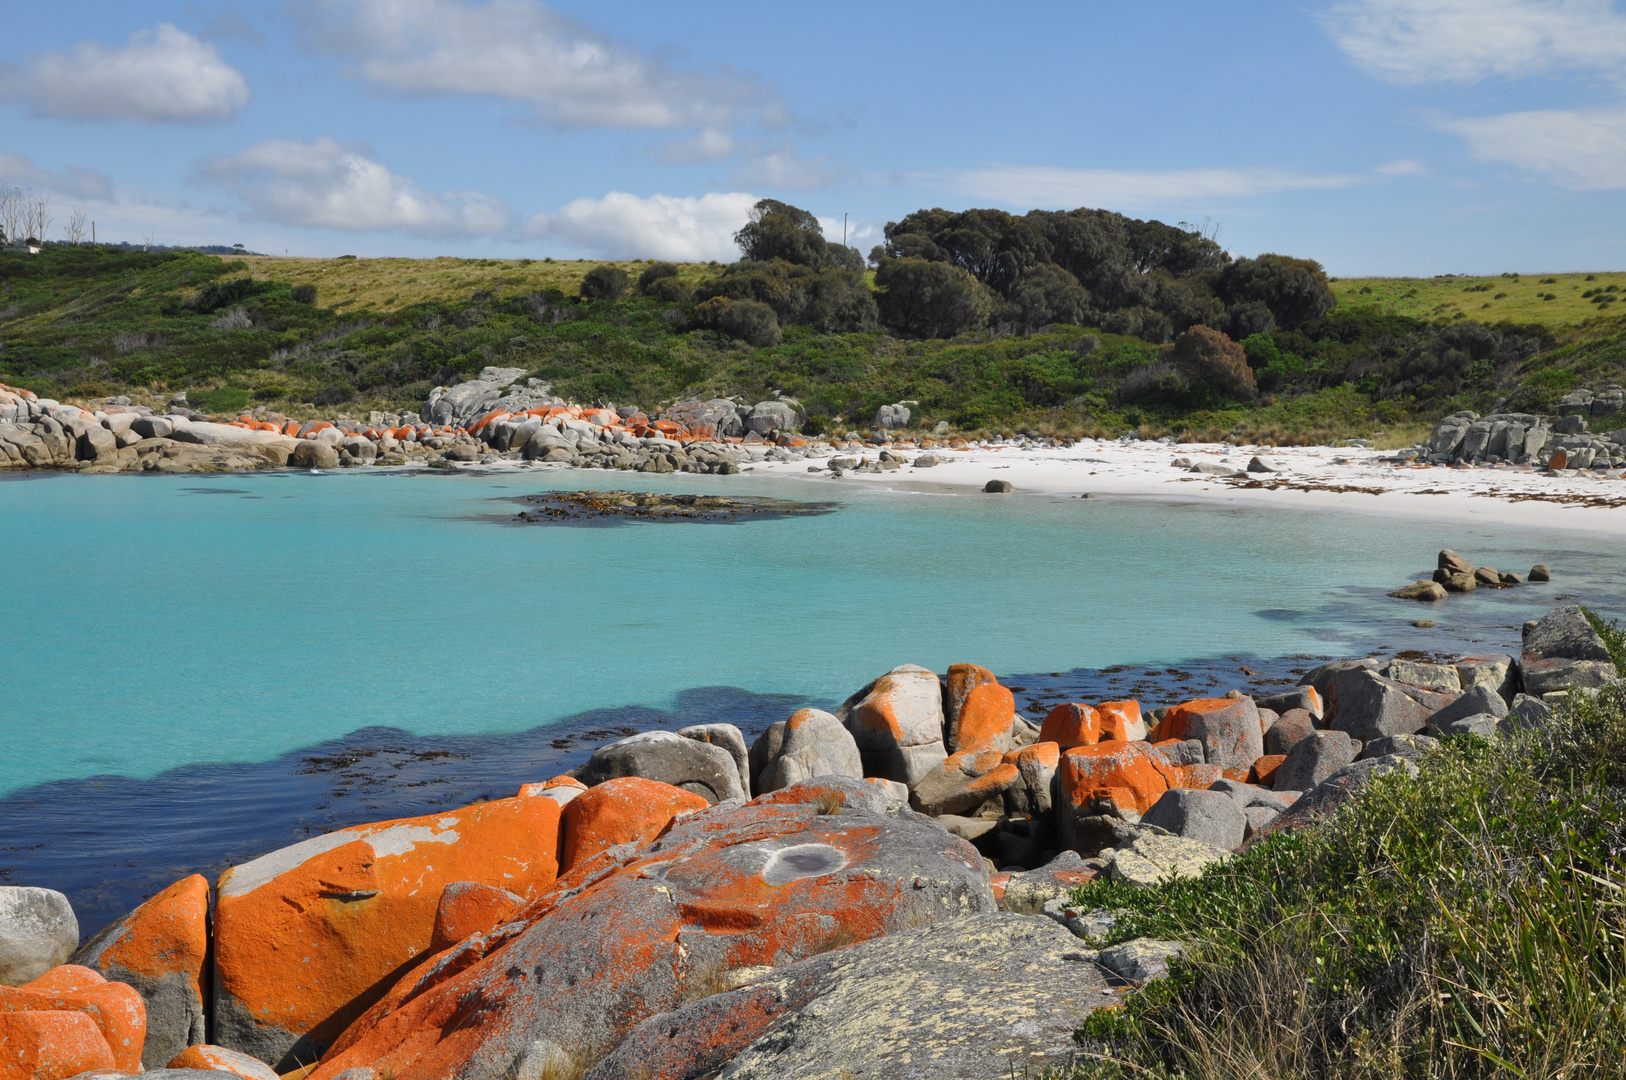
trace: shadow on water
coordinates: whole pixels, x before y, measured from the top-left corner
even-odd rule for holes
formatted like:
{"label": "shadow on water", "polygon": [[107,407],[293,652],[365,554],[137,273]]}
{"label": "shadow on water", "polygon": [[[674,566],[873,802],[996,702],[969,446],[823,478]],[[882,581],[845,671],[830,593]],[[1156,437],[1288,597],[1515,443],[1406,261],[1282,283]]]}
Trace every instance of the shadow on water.
{"label": "shadow on water", "polygon": [[546,779],[585,762],[597,745],[640,731],[712,723],[735,723],[751,738],[799,707],[834,705],[786,695],[756,694],[728,687],[705,687],[680,693],[669,711],[643,707],[596,710],[520,733],[484,736],[419,736],[391,727],[370,727],[264,762],[187,765],[148,779],[106,776],[59,781],[19,790],[0,800],[0,884],[44,885],[69,895],[86,938],[175,880],[198,871],[213,880],[225,868],[311,836],[354,824],[429,813],[513,795],[521,784]]}

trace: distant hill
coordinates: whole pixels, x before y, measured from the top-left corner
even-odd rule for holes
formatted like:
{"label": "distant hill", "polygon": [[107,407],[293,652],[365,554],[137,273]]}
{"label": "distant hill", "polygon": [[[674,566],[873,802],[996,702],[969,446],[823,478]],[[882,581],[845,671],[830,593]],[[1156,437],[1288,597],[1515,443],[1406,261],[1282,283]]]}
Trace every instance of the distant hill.
{"label": "distant hill", "polygon": [[[1441,416],[1460,408],[1549,410],[1570,389],[1626,382],[1622,319],[1612,313],[1626,274],[1328,281],[1326,307],[1282,329],[1264,301],[1196,295],[1234,262],[1179,279],[1154,269],[1129,284],[1157,303],[1179,282],[1190,311],[1206,305],[1210,322],[1188,332],[1154,306],[1107,308],[1094,290],[1037,264],[1004,283],[1009,295],[976,281],[946,258],[926,259],[902,241],[872,269],[843,252],[821,267],[772,258],[724,265],[437,259],[305,259],[51,245],[38,255],[0,252],[0,380],[61,399],[82,400],[122,393],[156,402],[185,389],[193,406],[220,413],[261,406],[298,416],[415,408],[435,385],[452,383],[492,363],[523,368],[575,399],[658,408],[683,397],[792,395],[804,402],[810,430],[868,427],[881,404],[915,400],[914,424],[1117,436],[1125,430],[1291,442],[1373,435],[1399,446]],[[971,324],[931,337],[899,307],[907,299],[951,323],[969,305]],[[1067,306],[1081,324],[1023,321]],[[1225,321],[1232,336],[1203,326]]]}

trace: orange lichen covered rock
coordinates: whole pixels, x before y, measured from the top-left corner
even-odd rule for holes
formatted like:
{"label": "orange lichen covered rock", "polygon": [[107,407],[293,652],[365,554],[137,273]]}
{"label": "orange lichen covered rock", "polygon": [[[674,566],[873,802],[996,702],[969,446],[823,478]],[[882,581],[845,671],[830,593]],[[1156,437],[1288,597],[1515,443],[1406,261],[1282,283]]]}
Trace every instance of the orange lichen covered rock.
{"label": "orange lichen covered rock", "polygon": [[564,810],[561,850],[561,869],[566,872],[595,855],[615,845],[630,843],[640,846],[650,843],[679,815],[704,810],[710,805],[704,797],[664,783],[639,777],[621,777],[598,784],[571,801]]}
{"label": "orange lichen covered rock", "polygon": [[1015,702],[1011,691],[995,682],[988,682],[975,687],[967,694],[959,712],[957,729],[947,747],[954,752],[993,748],[1003,751],[1011,747],[1013,726],[1016,717]]}
{"label": "orange lichen covered rock", "polygon": [[147,1069],[161,1068],[189,1045],[205,1042],[204,970],[209,942],[209,884],[201,875],[192,875],[169,886],[96,936],[74,956],[73,962],[97,971],[108,979],[130,985],[141,995],[146,1007],[146,1040],[141,1062]]}
{"label": "orange lichen covered rock", "polygon": [[970,693],[980,686],[997,683],[997,679],[991,671],[976,664],[962,663],[951,665],[948,670],[942,693],[942,705],[944,721],[944,741],[949,752],[965,748],[959,744],[959,728],[961,712]]}
{"label": "orange lichen covered rock", "polygon": [[1159,741],[1197,739],[1203,743],[1207,763],[1246,771],[1257,758],[1264,755],[1263,736],[1256,705],[1250,697],[1192,700],[1173,707],[1158,728]]}
{"label": "orange lichen covered rock", "polygon": [[1112,740],[1125,742],[1145,740],[1148,736],[1148,727],[1143,717],[1138,701],[1127,700],[1101,703],[1094,707],[1099,720],[1099,732],[1098,741]]}
{"label": "orange lichen covered rock", "polygon": [[1082,837],[1079,819],[1107,813],[1120,815],[1125,812],[1145,813],[1170,786],[1168,775],[1170,766],[1144,742],[1109,742],[1072,748],[1061,753],[1056,780],[1056,815],[1058,832],[1064,846],[1077,849]]}
{"label": "orange lichen covered rock", "polygon": [[900,665],[874,681],[841,708],[836,715],[843,720],[859,748],[865,775],[885,777],[912,787],[948,756],[945,746],[942,690],[935,673],[915,665]]}
{"label": "orange lichen covered rock", "polygon": [[0,1080],[65,1080],[85,1072],[118,1068],[111,1050],[97,1025],[90,1016],[78,1011],[0,1011]]}
{"label": "orange lichen covered rock", "polygon": [[551,798],[516,798],[493,801],[442,814],[370,824],[319,836],[225,871],[218,884],[215,932],[214,1042],[286,1070],[313,1059],[429,949],[439,903],[446,884],[468,880],[504,888],[528,899],[546,889],[557,877],[560,809]]}
{"label": "orange lichen covered rock", "polygon": [[1039,738],[1041,742],[1055,742],[1063,751],[1078,746],[1092,745],[1100,741],[1101,729],[1100,719],[1095,709],[1084,703],[1064,703],[1052,709],[1041,726]]}
{"label": "orange lichen covered rock", "polygon": [[518,797],[545,797],[553,799],[562,807],[567,804],[580,794],[588,789],[587,785],[571,776],[560,775],[543,782],[523,784],[518,792]]}
{"label": "orange lichen covered rock", "polygon": [[827,952],[834,941],[859,942],[882,935],[906,916],[913,923],[993,910],[994,902],[975,848],[915,815],[844,810],[832,814],[816,803],[799,802],[704,810],[677,820],[657,842],[628,860],[612,862],[595,878],[559,888],[526,910],[530,924],[467,967],[457,967],[452,949],[429,970],[408,974],[409,988],[392,992],[393,1008],[375,1010],[326,1057],[311,1080],[334,1080],[349,1068],[364,1067],[405,1080],[477,1080],[517,1069],[521,1076],[543,1075],[540,1038],[569,1056],[602,1055],[641,1021],[702,993],[722,973],[750,966],[781,966]]}
{"label": "orange lichen covered rock", "polygon": [[1276,754],[1263,756],[1255,761],[1245,782],[1265,787],[1272,787],[1277,770],[1286,759],[1286,754]]}
{"label": "orange lichen covered rock", "polygon": [[112,1068],[139,1071],[145,1034],[145,1006],[139,994],[127,985],[107,981],[96,971],[77,965],[68,964],[56,967],[21,987],[0,987],[0,1015],[30,1013],[77,1013],[86,1016],[99,1032],[111,1056]]}
{"label": "orange lichen covered rock", "polygon": [[446,886],[437,908],[430,950],[438,952],[478,933],[485,933],[504,922],[524,905],[524,898],[501,888],[477,882],[455,882]]}
{"label": "orange lichen covered rock", "polygon": [[182,1069],[209,1070],[228,1073],[248,1080],[278,1080],[278,1074],[261,1061],[238,1052],[223,1047],[199,1043],[187,1049],[167,1063],[167,1069]]}

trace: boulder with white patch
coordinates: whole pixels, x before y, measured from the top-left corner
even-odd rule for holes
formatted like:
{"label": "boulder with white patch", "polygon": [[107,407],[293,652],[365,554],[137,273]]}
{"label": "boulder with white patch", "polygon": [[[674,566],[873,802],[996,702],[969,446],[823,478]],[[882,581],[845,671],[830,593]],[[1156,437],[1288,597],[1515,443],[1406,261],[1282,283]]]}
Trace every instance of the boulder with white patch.
{"label": "boulder with white patch", "polygon": [[318,836],[227,870],[218,881],[215,922],[214,1043],[254,1056],[284,1073],[314,1059],[430,949],[441,892],[452,882],[474,882],[499,887],[528,900],[551,884],[557,875],[560,805],[550,798],[513,798],[484,803],[443,814],[364,825]]}

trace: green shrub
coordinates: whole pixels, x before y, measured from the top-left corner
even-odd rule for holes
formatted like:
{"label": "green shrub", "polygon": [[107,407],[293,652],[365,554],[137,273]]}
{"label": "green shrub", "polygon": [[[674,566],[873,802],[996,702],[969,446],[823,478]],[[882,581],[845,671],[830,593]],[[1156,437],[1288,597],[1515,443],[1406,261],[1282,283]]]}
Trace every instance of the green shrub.
{"label": "green shrub", "polygon": [[618,302],[627,293],[629,286],[629,279],[626,273],[618,267],[611,265],[601,265],[587,272],[581,283],[580,294],[585,300]]}
{"label": "green shrub", "polygon": [[303,284],[292,287],[290,294],[292,300],[297,303],[308,305],[314,305],[317,298],[317,287],[313,284]]}

